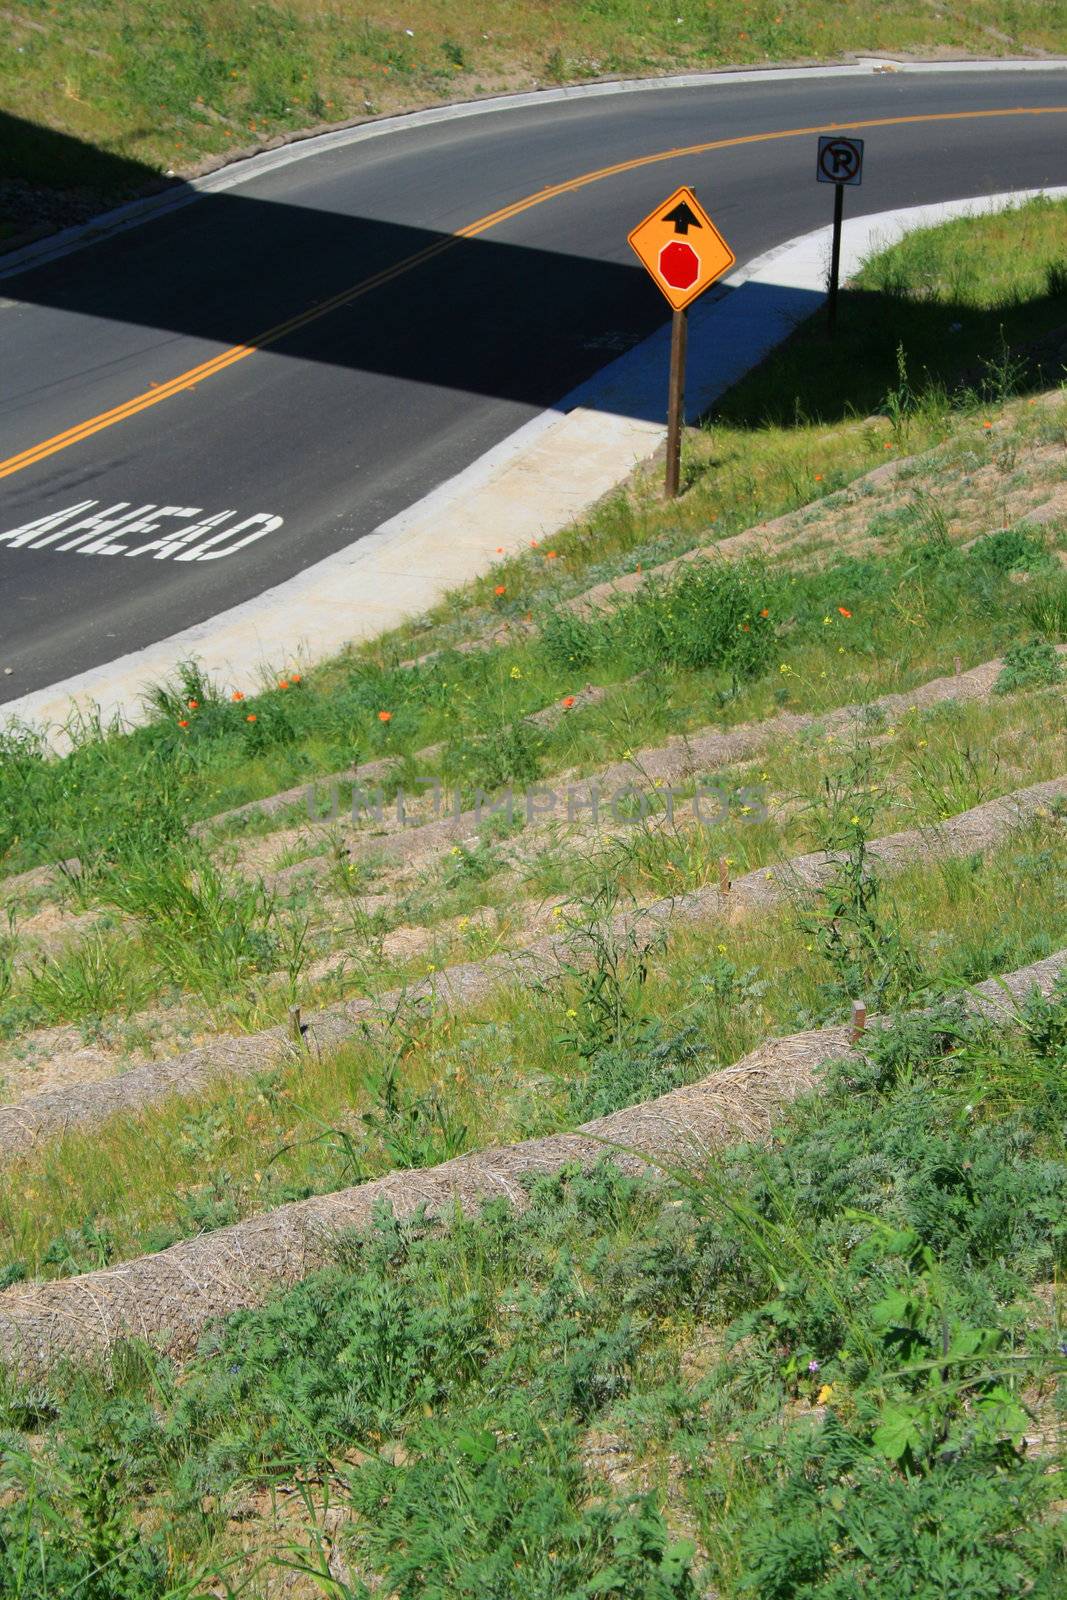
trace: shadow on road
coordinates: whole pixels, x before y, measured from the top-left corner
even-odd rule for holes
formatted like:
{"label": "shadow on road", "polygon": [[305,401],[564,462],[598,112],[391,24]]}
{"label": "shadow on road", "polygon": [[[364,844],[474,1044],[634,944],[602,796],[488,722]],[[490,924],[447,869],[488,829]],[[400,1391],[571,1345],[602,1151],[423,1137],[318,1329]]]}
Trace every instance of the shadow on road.
{"label": "shadow on road", "polygon": [[[620,238],[614,262],[505,242],[494,234],[468,239],[419,227],[257,198],[243,190],[207,196],[87,250],[3,280],[1,293],[16,300],[117,324],[136,325],[204,341],[200,350],[178,350],[157,375],[163,381],[234,344],[247,344],[289,357],[542,408],[550,405],[666,320],[664,301]],[[866,413],[878,407],[896,377],[898,345],[922,359],[914,381],[982,384],[980,364],[1011,343],[1020,324],[1043,333],[1067,317],[1062,296],[981,310],[908,295],[852,292],[844,296],[840,336],[827,347],[820,328],[811,324],[777,357],[773,390],[751,379],[726,404],[731,421],[744,425]],[[62,172],[72,187],[107,161],[110,192],[166,185],[154,171],[0,112],[0,178],[18,171],[54,185]],[[664,394],[628,384],[598,388],[598,408],[662,422]],[[1061,372],[1056,339],[1053,349],[1019,368],[1017,384],[1024,387]],[[18,407],[22,391],[16,361],[10,361],[0,403]],[[38,370],[46,349],[20,354]],[[191,192],[185,184],[173,184],[175,203]],[[750,303],[764,292],[752,284],[745,291]]]}
{"label": "shadow on road", "polygon": [[[208,196],[91,248],[4,279],[1,293],[21,302],[187,336],[220,347],[247,343],[293,357],[541,406],[552,405],[567,389],[666,320],[666,306],[637,261],[604,261],[487,238],[466,239],[419,227],[281,203],[232,192]],[[26,152],[26,171],[62,168],[73,180],[92,166],[86,146],[0,113],[0,148],[10,139],[3,170],[9,175]],[[116,182],[128,175],[131,191],[159,175],[116,158]],[[215,352],[211,348],[187,361],[182,351],[175,372]],[[174,185],[176,203],[186,186]]]}

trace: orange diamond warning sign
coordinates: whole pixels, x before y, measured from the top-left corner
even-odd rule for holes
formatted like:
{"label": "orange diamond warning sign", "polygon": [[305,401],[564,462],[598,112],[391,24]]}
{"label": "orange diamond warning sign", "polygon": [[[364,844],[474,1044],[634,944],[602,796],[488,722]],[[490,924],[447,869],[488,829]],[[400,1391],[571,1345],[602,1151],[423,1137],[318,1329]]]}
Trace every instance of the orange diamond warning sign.
{"label": "orange diamond warning sign", "polygon": [[629,243],[674,309],[682,310],[734,265],[735,256],[689,187],[682,186],[628,235]]}

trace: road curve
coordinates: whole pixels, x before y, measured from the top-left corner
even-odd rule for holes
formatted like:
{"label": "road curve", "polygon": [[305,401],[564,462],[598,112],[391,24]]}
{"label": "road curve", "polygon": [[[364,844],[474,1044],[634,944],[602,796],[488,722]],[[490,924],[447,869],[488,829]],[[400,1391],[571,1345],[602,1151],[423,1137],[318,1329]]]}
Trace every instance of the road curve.
{"label": "road curve", "polygon": [[679,182],[692,183],[741,262],[828,220],[828,190],[814,181],[815,132],[833,125],[867,124],[864,186],[848,194],[850,214],[1067,181],[1067,72],[1007,70],[732,81],[535,105],[408,130],[301,159],[52,264],[4,280],[0,311],[0,639],[0,703],[135,650],[248,599],[357,540],[453,474],[664,320],[663,302],[627,249],[626,231]]}

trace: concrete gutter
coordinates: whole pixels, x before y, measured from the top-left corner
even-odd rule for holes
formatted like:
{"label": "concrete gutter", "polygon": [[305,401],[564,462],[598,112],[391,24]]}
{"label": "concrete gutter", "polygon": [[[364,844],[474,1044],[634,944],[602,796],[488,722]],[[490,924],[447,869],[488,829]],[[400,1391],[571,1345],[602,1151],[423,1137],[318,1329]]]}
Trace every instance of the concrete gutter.
{"label": "concrete gutter", "polygon": [[[490,570],[495,561],[559,533],[655,454],[665,440],[665,426],[644,419],[666,402],[670,326],[664,327],[427,496],[352,545],[255,598],[163,640],[4,705],[4,720],[59,730],[75,712],[98,708],[104,720],[144,721],[143,693],[150,684],[170,678],[180,663],[194,658],[229,690],[254,691],[282,669],[315,663],[426,611],[447,592]],[[691,312],[688,415],[697,418],[824,301],[830,234],[828,226],[796,238],[750,262]],[[993,213],[1044,193],[1051,199],[1067,198],[1067,187],[1023,191],[889,211],[845,222],[842,243],[842,275],[854,273],[868,256],[910,232],[958,217]]]}

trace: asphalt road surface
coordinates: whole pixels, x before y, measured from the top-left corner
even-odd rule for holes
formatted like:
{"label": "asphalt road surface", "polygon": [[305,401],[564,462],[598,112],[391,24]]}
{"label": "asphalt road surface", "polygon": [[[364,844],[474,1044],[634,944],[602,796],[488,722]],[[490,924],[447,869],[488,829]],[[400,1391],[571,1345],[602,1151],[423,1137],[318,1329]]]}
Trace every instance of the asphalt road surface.
{"label": "asphalt road surface", "polygon": [[[1067,73],[1052,71],[825,78],[645,92],[547,105],[452,121],[317,154],[0,285],[0,668],[0,703],[148,644],[253,596],[367,533],[462,467],[666,319],[666,305],[627,247],[626,232],[679,183],[691,183],[740,261],[830,220],[831,191],[814,180],[817,130],[867,121],[864,186],[847,191],[846,215],[1067,181],[1067,115],[991,114],[1067,106]],[[614,168],[579,186],[571,180]]]}

